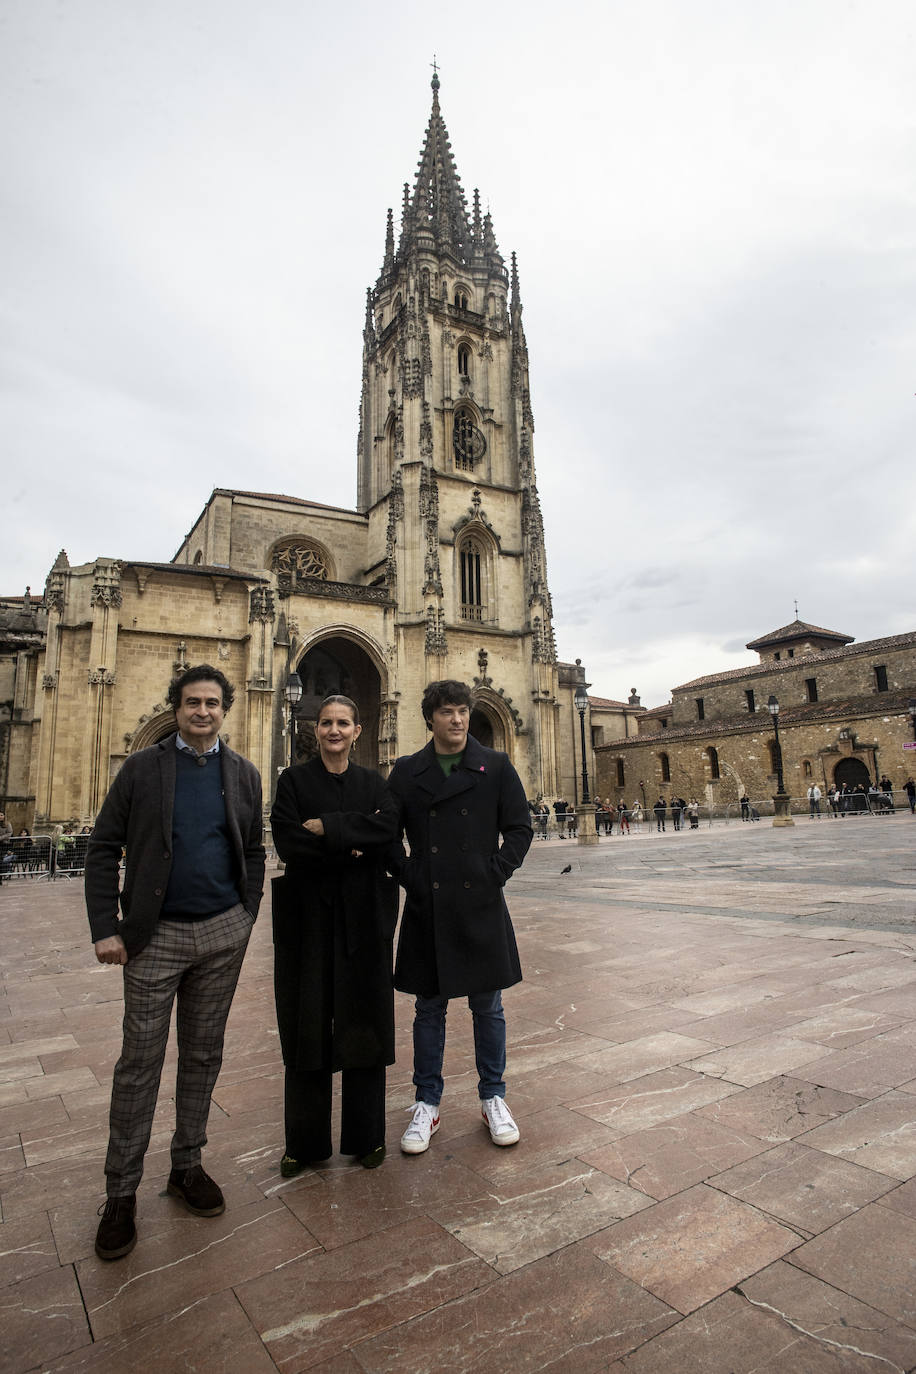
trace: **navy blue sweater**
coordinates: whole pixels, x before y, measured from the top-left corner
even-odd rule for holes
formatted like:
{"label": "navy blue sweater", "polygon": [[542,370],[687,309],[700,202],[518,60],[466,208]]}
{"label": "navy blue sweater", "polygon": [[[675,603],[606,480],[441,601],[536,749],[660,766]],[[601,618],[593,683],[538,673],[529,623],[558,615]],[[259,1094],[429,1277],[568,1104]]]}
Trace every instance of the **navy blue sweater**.
{"label": "navy blue sweater", "polygon": [[185,750],[177,750],[172,836],[172,864],[161,916],[166,919],[199,919],[215,915],[238,904],[239,897],[231,843],[226,821],[220,753],[209,755],[205,766],[200,766],[196,756]]}

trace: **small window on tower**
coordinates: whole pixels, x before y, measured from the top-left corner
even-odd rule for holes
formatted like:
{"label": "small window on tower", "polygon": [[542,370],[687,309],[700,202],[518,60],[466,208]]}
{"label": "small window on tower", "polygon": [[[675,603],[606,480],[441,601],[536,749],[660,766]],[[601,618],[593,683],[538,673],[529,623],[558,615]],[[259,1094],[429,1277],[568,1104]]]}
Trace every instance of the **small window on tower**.
{"label": "small window on tower", "polygon": [[888,691],[888,679],[886,665],[874,666],[876,692],[883,693]]}
{"label": "small window on tower", "polygon": [[459,376],[465,377],[469,377],[470,361],[470,350],[467,345],[463,344],[458,347],[457,355]]}
{"label": "small window on tower", "polygon": [[456,307],[462,310],[468,310],[468,296],[466,292],[458,288],[455,293],[454,303]]}

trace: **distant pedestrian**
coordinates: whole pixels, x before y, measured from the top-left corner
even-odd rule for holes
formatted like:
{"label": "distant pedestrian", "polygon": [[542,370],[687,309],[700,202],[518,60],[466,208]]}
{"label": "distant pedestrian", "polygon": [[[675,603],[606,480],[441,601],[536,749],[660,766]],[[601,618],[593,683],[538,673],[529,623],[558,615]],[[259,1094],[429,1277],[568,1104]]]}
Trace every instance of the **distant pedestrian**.
{"label": "distant pedestrian", "polygon": [[743,793],[740,798],[740,815],[743,822],[750,822],[750,806],[747,794]]}
{"label": "distant pedestrian", "polygon": [[699,804],[695,799],[691,799],[687,806],[687,813],[691,830],[697,830],[699,822]]}
{"label": "distant pedestrian", "polygon": [[916,812],[916,781],[910,776],[904,785],[904,791],[907,797],[910,806],[911,814]]}
{"label": "distant pedestrian", "polygon": [[559,839],[567,838],[565,833],[567,821],[566,816],[568,807],[568,803],[562,798],[558,798],[553,804]]}
{"label": "distant pedestrian", "polygon": [[820,808],[821,790],[815,782],[807,790],[807,797],[809,805],[809,818],[820,817]]}
{"label": "distant pedestrian", "polygon": [[625,800],[621,800],[617,809],[617,814],[619,825],[620,835],[625,833],[629,836],[630,830],[629,814]]}
{"label": "distant pedestrian", "polygon": [[667,800],[660,796],[653,807],[656,823],[657,833],[664,833],[666,829]]}

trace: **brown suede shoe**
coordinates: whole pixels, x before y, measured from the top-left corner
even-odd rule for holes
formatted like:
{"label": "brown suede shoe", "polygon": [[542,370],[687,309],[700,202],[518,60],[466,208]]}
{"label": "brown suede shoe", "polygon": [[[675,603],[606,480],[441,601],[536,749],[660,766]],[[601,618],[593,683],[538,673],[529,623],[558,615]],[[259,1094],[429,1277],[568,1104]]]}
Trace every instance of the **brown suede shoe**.
{"label": "brown suede shoe", "polygon": [[183,1171],[172,1169],[168,1179],[167,1190],[168,1194],[181,1199],[190,1212],[200,1216],[214,1216],[222,1214],[225,1210],[225,1203],[221,1189],[205,1172],[199,1164]]}
{"label": "brown suede shoe", "polygon": [[134,1219],[136,1200],[135,1194],[120,1198],[109,1198],[99,1212],[102,1218],[98,1228],[95,1243],[95,1249],[99,1258],[107,1261],[122,1257],[131,1252],[136,1243],[137,1237]]}

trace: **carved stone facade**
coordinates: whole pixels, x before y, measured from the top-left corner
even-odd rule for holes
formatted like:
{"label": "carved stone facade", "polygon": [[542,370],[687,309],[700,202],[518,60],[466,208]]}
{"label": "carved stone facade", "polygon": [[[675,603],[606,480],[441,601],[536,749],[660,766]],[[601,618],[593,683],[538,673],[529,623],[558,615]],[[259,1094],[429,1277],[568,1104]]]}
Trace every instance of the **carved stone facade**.
{"label": "carved stone facade", "polygon": [[[507,268],[476,190],[469,210],[440,109],[437,77],[414,188],[405,188],[399,234],[389,211],[381,272],[367,294],[357,457],[357,508],[349,511],[293,496],[216,488],[171,562],[152,563],[123,556],[72,568],[62,551],[48,577],[43,606],[48,632],[20,672],[23,722],[15,773],[25,823],[92,819],[126,753],[151,744],[174,726],[164,695],[170,677],[186,663],[211,662],[226,672],[238,690],[224,733],[261,770],[267,801],[294,742],[299,758],[313,746],[312,723],[323,694],[342,691],[358,700],[363,718],[358,761],[386,771],[398,755],[420,748],[429,737],[418,707],[424,686],[433,678],[477,679],[476,727],[485,741],[509,753],[530,795],[574,795],[580,763],[572,696],[578,672],[557,663],[544,536],[534,465],[534,428],[517,264]],[[293,668],[305,684],[293,731],[283,690]]]}

